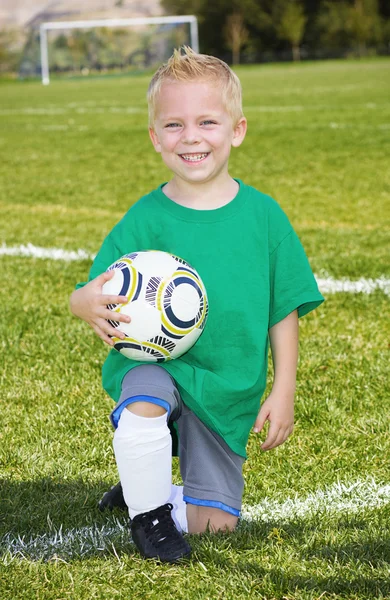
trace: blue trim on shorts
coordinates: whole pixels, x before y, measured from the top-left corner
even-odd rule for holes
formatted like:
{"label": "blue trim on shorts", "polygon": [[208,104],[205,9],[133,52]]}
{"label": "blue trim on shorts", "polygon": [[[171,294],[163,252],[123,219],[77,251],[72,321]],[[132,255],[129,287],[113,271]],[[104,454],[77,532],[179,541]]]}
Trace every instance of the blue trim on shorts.
{"label": "blue trim on shorts", "polygon": [[221,502],[210,500],[202,500],[194,498],[187,496],[183,496],[183,500],[187,503],[199,506],[206,506],[220,509],[228,513],[238,517],[240,516],[240,511]]}
{"label": "blue trim on shorts", "polygon": [[168,419],[170,414],[171,410],[170,404],[166,401],[162,399],[156,397],[150,396],[139,395],[130,397],[125,400],[118,406],[113,410],[110,416],[111,421],[115,429],[117,428],[122,411],[129,405],[139,401],[146,402],[161,406],[163,408],[167,411]]}

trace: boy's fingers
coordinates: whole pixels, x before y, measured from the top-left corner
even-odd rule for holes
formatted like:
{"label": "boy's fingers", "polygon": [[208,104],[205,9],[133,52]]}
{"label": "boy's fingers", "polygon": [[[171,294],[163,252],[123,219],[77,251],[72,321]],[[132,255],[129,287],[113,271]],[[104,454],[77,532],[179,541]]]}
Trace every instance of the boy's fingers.
{"label": "boy's fingers", "polygon": [[128,302],[128,298],[126,296],[110,295],[102,295],[99,300],[101,304],[106,305],[110,305],[125,304]]}
{"label": "boy's fingers", "polygon": [[104,283],[108,281],[112,278],[114,274],[114,270],[110,270],[112,271],[106,271],[104,272],[96,278],[96,281],[103,284]]}
{"label": "boy's fingers", "polygon": [[125,333],[113,327],[106,321],[107,325],[105,326],[104,331],[108,336],[113,336],[118,338],[123,339],[126,337]]}
{"label": "boy's fingers", "polygon": [[282,444],[284,440],[283,437],[277,436],[277,438],[272,441],[270,441],[267,443],[266,444],[267,440],[266,441],[261,447],[265,451],[273,449]]}
{"label": "boy's fingers", "polygon": [[255,422],[254,427],[253,429],[255,433],[259,433],[263,428],[268,416],[268,413],[264,412],[262,415],[261,410]]}
{"label": "boy's fingers", "polygon": [[290,434],[291,433],[290,429],[281,429],[277,435],[271,440],[267,435],[267,438],[264,443],[261,447],[264,450],[271,450],[284,443]]}
{"label": "boy's fingers", "polygon": [[120,339],[124,339],[126,337],[125,333],[124,333],[111,325],[106,318],[101,317],[95,321],[91,324],[96,333],[106,342],[112,346],[114,343],[111,339],[111,337],[115,337]]}
{"label": "boy's fingers", "polygon": [[101,328],[96,325],[94,325],[93,328],[96,334],[107,344],[112,347],[114,346],[114,342],[113,341]]}
{"label": "boy's fingers", "polygon": [[110,271],[106,271],[102,273],[94,279],[89,282],[88,285],[91,286],[100,288],[108,281],[112,278],[114,274],[114,270]]}
{"label": "boy's fingers", "polygon": [[128,315],[123,314],[107,309],[104,314],[104,319],[108,320],[125,323],[130,323],[131,319]]}
{"label": "boy's fingers", "polygon": [[272,448],[278,438],[280,431],[277,426],[273,425],[271,423],[266,440],[265,441],[261,446],[262,450],[267,450]]}
{"label": "boy's fingers", "polygon": [[117,338],[122,339],[122,340],[126,338],[126,334],[119,330],[110,326],[105,331],[105,332],[108,336]]}

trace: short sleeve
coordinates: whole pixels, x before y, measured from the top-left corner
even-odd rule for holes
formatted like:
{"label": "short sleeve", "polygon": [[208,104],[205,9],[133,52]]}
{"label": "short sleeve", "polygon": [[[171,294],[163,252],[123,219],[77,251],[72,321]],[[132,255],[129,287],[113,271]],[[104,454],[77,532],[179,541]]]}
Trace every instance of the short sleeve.
{"label": "short sleeve", "polygon": [[303,247],[294,230],[290,229],[290,231],[272,252],[270,256],[270,302],[269,329],[281,321],[289,314],[297,309],[299,318],[318,307],[324,300],[320,292]]}

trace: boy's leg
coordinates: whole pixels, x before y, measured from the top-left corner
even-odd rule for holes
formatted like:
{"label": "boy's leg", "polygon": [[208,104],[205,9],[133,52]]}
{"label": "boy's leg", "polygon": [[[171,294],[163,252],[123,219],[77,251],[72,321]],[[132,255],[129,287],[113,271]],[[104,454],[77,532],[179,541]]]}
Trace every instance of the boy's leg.
{"label": "boy's leg", "polygon": [[[211,431],[186,407],[182,404],[181,418],[177,419],[180,436],[180,463],[183,479],[186,483],[185,490],[185,502],[188,502],[186,511],[181,487],[173,486],[169,502],[175,506],[174,517],[179,529],[193,533],[198,533],[204,531],[208,528],[215,531],[220,530],[233,530],[237,523],[241,505],[241,497],[243,489],[242,466],[245,459],[232,452],[218,435]],[[105,494],[100,504],[102,510],[107,507],[119,506],[123,508],[124,502],[120,482]]]}
{"label": "boy's leg", "polygon": [[[238,517],[229,514],[219,509],[207,507],[197,506],[193,504],[188,504],[182,507],[183,497],[182,487],[177,486],[172,486],[176,502],[174,500],[171,494],[170,502],[176,504],[176,511],[172,514],[179,529],[191,533],[197,533],[205,531],[208,527],[215,531],[222,530],[232,530],[237,526]],[[119,508],[123,510],[127,510],[127,506],[124,500],[121,483],[119,482],[108,491],[104,495],[99,505],[100,510]],[[186,509],[186,515],[183,513]]]}
{"label": "boy's leg", "polygon": [[223,510],[206,506],[198,506],[188,503],[187,506],[187,510],[188,532],[192,534],[199,533],[209,530],[212,532],[224,531],[226,532],[234,530],[238,521],[238,517],[230,514]]}
{"label": "boy's leg", "polygon": [[183,404],[181,414],[178,420],[180,465],[184,486],[184,499],[187,504],[188,533],[200,533],[207,530],[214,531],[232,531],[237,524],[240,513],[244,483],[242,475],[242,467],[245,459],[233,452],[219,435],[205,426],[200,420],[188,407]]}
{"label": "boy's leg", "polygon": [[[171,495],[168,501],[173,507],[172,515],[179,531],[188,532],[187,512],[186,508],[187,506],[183,499],[183,486],[180,486],[172,484]],[[98,504],[98,508],[103,512],[107,509],[112,510],[115,508],[122,510],[128,511],[128,508],[124,499],[121,481],[111,487],[108,491],[104,493]]]}
{"label": "boy's leg", "polygon": [[173,506],[168,502],[172,491],[171,480],[172,446],[171,436],[167,423],[168,416],[178,408],[177,397],[178,393],[170,376],[160,367],[152,365],[142,365],[129,372],[124,379],[121,398],[111,417],[116,430],[114,436],[114,449],[124,498],[129,510],[133,540],[143,556],[157,558],[172,562],[190,553],[190,548],[175,526],[171,513]]}
{"label": "boy's leg", "polygon": [[124,408],[119,419],[118,426],[114,434],[113,446],[123,492],[124,499],[129,509],[129,515],[132,519],[138,514],[155,509],[168,501],[171,491],[171,473],[172,445],[170,432],[167,423],[167,411],[158,405],[137,401],[135,396],[134,402]]}

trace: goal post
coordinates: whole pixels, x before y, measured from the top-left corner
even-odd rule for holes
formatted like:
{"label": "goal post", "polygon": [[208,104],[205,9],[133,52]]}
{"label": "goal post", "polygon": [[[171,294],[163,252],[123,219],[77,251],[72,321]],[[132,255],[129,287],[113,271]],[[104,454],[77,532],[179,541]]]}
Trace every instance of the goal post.
{"label": "goal post", "polygon": [[198,24],[196,16],[190,15],[184,15],[182,16],[174,16],[139,18],[115,19],[86,20],[74,21],[67,21],[45,22],[40,25],[40,48],[41,70],[42,84],[47,86],[50,82],[49,65],[48,40],[47,32],[53,30],[76,29],[127,27],[149,25],[178,24],[183,24],[188,23],[190,26],[190,45],[195,52],[199,52]]}

